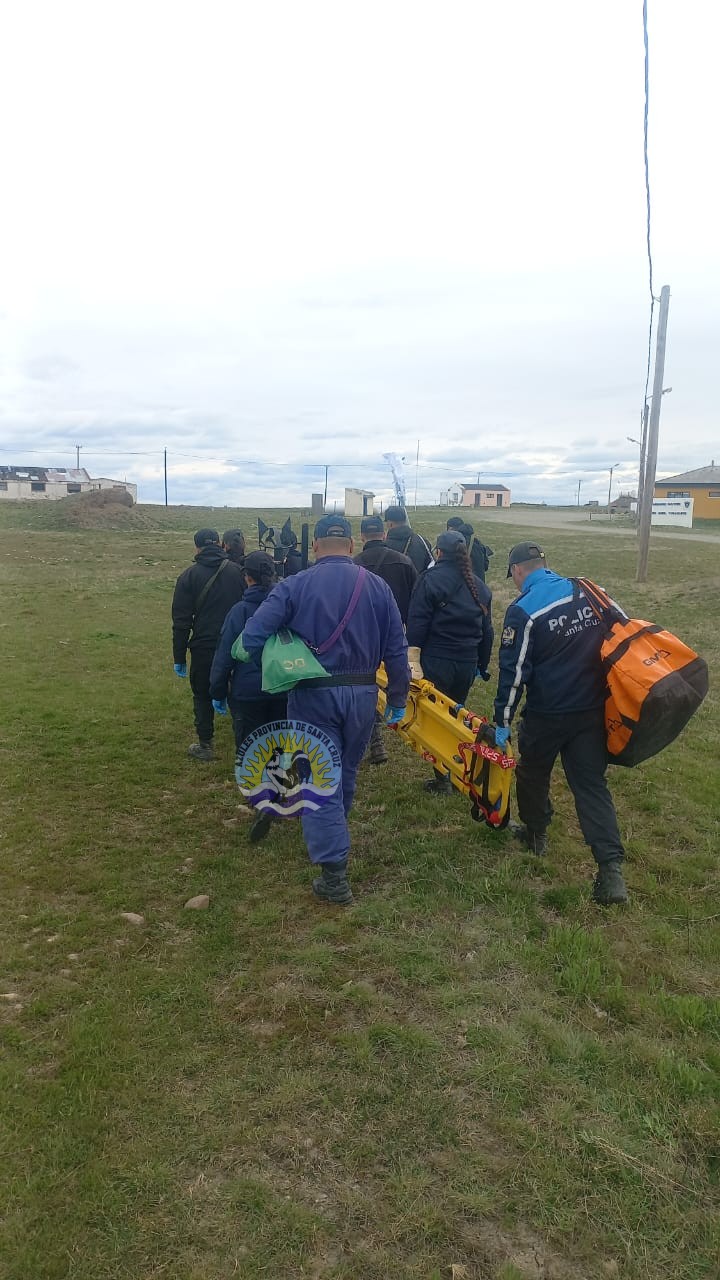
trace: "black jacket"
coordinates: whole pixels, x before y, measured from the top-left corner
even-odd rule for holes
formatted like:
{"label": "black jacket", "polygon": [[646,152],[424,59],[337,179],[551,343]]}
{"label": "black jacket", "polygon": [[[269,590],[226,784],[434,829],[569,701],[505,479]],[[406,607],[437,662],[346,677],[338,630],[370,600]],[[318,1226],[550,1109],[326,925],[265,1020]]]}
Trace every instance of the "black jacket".
{"label": "black jacket", "polygon": [[416,533],[407,524],[394,526],[387,531],[386,544],[391,549],[409,557],[419,574],[432,564],[432,555],[429,545],[422,536]]}
{"label": "black jacket", "polygon": [[[210,544],[197,553],[194,564],[180,574],[176,583],[172,605],[173,639],[173,661],[180,664],[186,661],[187,649],[214,649],[227,613],[242,597],[245,586],[243,569],[231,562],[218,544]],[[226,566],[213,583],[196,615],[197,601],[206,583],[211,579],[222,563]]]}
{"label": "black jacket", "polygon": [[485,580],[485,574],[489,567],[489,558],[494,554],[491,548],[487,547],[473,532],[468,543],[468,549],[474,574],[484,582]]}
{"label": "black jacket", "polygon": [[487,670],[494,637],[491,614],[491,593],[488,587],[476,577],[475,582],[478,596],[486,612],[476,603],[457,566],[450,561],[441,560],[419,578],[411,600],[407,625],[407,645],[420,647],[422,660],[424,653],[459,661],[474,661],[481,670]]}
{"label": "black jacket", "polygon": [[406,625],[410,598],[418,576],[417,570],[409,557],[387,547],[382,539],[372,539],[367,542],[361,553],[354,558],[355,562],[381,577],[389,586],[396,600],[403,624]]}

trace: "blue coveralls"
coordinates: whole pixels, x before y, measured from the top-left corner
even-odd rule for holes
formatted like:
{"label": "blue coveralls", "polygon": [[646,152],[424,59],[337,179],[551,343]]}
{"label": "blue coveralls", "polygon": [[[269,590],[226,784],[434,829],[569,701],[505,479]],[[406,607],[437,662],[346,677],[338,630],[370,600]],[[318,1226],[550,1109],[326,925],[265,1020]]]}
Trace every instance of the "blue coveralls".
{"label": "blue coveralls", "polygon": [[[342,784],[333,798],[318,811],[302,814],[302,829],[312,863],[337,863],[347,858],[350,846],[347,818],[354,798],[357,771],[372,732],[377,696],[376,684],[342,684],[319,688],[312,682],[292,689],[288,696],[288,718],[307,721],[328,734],[338,747],[342,763]],[[349,556],[322,556],[314,566],[277,584],[244,628],[242,643],[249,652],[261,650],[267,638],[287,625],[309,645],[317,648],[331,636],[348,608],[360,569]],[[386,582],[368,572],[354,613],[334,645],[319,657],[328,674],[341,681],[343,676],[373,676],[382,661],[388,677],[387,705],[401,707],[406,704],[409,688],[407,646],[398,607]]]}
{"label": "blue coveralls", "polygon": [[526,577],[521,594],[506,612],[498,655],[499,679],[494,718],[499,726],[510,726],[525,688],[526,698],[518,733],[520,759],[515,773],[519,818],[533,833],[544,834],[554,812],[549,797],[551,771],[559,753],[575,802],[579,824],[598,864],[623,859],[624,851],[613,802],[606,781],[607,755],[604,710],[606,688],[600,653],[604,632],[579,587],[548,569],[538,569]]}

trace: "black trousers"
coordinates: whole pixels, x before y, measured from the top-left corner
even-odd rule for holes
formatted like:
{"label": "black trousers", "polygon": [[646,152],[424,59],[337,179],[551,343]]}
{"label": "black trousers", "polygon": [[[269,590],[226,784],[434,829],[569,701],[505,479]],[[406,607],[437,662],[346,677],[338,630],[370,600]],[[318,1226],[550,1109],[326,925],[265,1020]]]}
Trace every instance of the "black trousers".
{"label": "black trousers", "polygon": [[230,710],[233,722],[236,750],[239,750],[245,738],[255,730],[272,721],[287,718],[287,694],[276,695],[264,694],[260,698],[249,700],[233,700],[230,704]]}
{"label": "black trousers", "polygon": [[[443,694],[457,703],[464,704],[474,680],[477,665],[476,661],[458,661],[422,652],[421,659],[424,676]],[[447,778],[448,774],[443,770],[433,769],[437,779]]]}
{"label": "black trousers", "polygon": [[212,742],[214,730],[214,713],[209,689],[210,681],[210,672],[214,655],[214,648],[191,649],[191,658],[189,678],[193,697],[194,721],[199,742]]}
{"label": "black trousers", "polygon": [[516,789],[519,818],[528,828],[541,835],[548,826],[554,812],[549,797],[550,776],[558,754],[574,799],[578,820],[585,840],[598,863],[622,859],[624,852],[613,801],[606,782],[607,755],[603,708],[594,711],[552,715],[542,715],[526,710],[520,720],[517,739],[520,757],[516,770]]}

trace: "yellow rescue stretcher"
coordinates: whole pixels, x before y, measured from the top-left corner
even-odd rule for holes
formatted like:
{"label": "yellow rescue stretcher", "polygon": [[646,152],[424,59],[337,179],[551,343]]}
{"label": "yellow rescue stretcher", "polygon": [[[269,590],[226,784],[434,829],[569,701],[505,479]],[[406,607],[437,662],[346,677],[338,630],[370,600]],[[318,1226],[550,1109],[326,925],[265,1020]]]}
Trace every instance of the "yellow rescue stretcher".
{"label": "yellow rescue stretcher", "polygon": [[[494,745],[494,729],[487,719],[450,700],[426,680],[411,681],[405,720],[392,727],[415,753],[431,765],[449,772],[454,788],[471,798],[471,817],[495,829],[504,829],[510,818],[510,789],[515,760],[509,742],[504,751]],[[381,666],[377,673],[378,692],[378,709],[383,713],[386,706],[385,690],[387,681],[385,669]]]}

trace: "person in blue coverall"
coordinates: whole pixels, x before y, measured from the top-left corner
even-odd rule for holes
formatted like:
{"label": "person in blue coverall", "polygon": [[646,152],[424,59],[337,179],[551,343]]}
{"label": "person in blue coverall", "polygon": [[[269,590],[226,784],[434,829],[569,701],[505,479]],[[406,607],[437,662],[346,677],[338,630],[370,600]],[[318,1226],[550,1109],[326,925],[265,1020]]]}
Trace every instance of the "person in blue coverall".
{"label": "person in blue coverall", "polygon": [[[260,605],[267,597],[275,580],[275,565],[271,556],[261,551],[254,551],[242,559],[247,586],[242,600],[229,611],[224,621],[210,671],[210,692],[215,712],[225,715],[228,704],[231,713],[237,751],[248,735],[265,724],[285,718],[287,713],[287,694],[268,694],[262,690],[262,675],[259,652],[255,654],[249,663],[234,661],[231,652],[232,646]],[[273,821],[271,812],[264,812],[257,815],[249,833],[249,840],[255,844],[267,834]]]}
{"label": "person in blue coverall", "polygon": [[506,612],[498,655],[499,681],[495,704],[496,742],[503,746],[509,738],[511,724],[525,690],[525,705],[519,721],[518,744],[520,757],[516,770],[517,805],[521,824],[514,833],[536,855],[546,854],[546,832],[553,814],[549,793],[551,773],[558,754],[574,798],[579,825],[597,863],[592,898],[603,906],[628,900],[622,870],[624,851],[614,806],[605,777],[608,762],[604,718],[606,686],[600,655],[603,630],[578,585],[548,569],[544,553],[536,542],[522,542],[511,549],[507,574],[520,594]]}
{"label": "person in blue coverall", "polygon": [[[419,577],[411,597],[407,621],[408,654],[413,679],[428,679],[442,693],[456,703],[464,704],[476,676],[489,680],[487,669],[493,642],[490,589],[473,573],[464,534],[456,530],[448,530],[437,537],[436,564]],[[448,773],[435,769],[435,776],[424,784],[427,791],[437,795],[451,795],[453,789]]]}
{"label": "person in blue coverall", "polygon": [[358,587],[355,608],[331,646],[319,656],[329,676],[296,684],[288,693],[288,717],[305,721],[328,735],[336,743],[342,763],[341,786],[322,808],[302,814],[303,832],[311,861],[321,867],[321,875],[313,880],[313,891],[324,900],[345,905],[354,901],[346,873],[350,843],[347,819],[354,796],[357,770],[371,736],[377,699],[376,670],[384,662],[387,675],[387,721],[394,724],[402,720],[409,690],[407,647],[401,618],[391,590],[383,580],[353,562],[351,525],[343,516],[327,515],[315,525],[313,545],[315,565],[277,584],[243,629],[241,645],[251,655],[260,651],[269,637],[288,626],[312,648],[322,647],[340,628]]}

